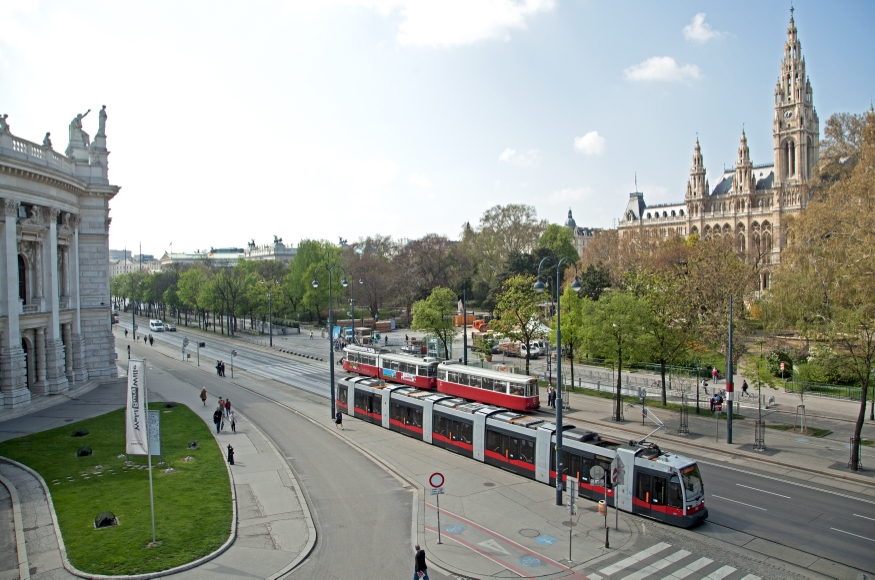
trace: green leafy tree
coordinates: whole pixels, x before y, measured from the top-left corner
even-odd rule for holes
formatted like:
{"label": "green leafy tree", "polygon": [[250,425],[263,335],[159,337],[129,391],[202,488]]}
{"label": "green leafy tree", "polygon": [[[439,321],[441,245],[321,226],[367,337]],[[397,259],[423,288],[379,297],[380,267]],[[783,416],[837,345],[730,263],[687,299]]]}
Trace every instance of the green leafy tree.
{"label": "green leafy tree", "polygon": [[489,324],[492,328],[514,341],[520,342],[526,345],[525,371],[528,375],[530,368],[530,347],[532,340],[545,337],[538,318],[541,306],[541,299],[539,295],[534,289],[535,276],[521,274],[512,277],[505,281],[501,293],[498,297],[494,311],[496,318]]}
{"label": "green leafy tree", "polygon": [[453,323],[453,317],[457,311],[457,296],[451,289],[442,287],[436,287],[427,298],[415,302],[412,307],[412,329],[425,331],[429,336],[436,337],[444,343],[444,358],[449,360],[449,351],[448,347],[452,342],[457,331]]}
{"label": "green leafy tree", "polygon": [[610,271],[601,261],[596,264],[589,264],[583,271],[579,278],[581,285],[581,295],[586,296],[594,300],[598,300],[602,293],[607,289],[611,287],[611,278]]}
{"label": "green leafy tree", "polygon": [[198,317],[198,326],[201,327],[201,316],[204,307],[201,302],[202,291],[208,280],[208,274],[206,268],[199,266],[195,266],[184,272],[180,277],[178,284],[178,296],[182,303],[195,311]]}
{"label": "green leafy tree", "polygon": [[[559,346],[558,353],[563,353],[569,359],[571,384],[574,384],[574,353],[579,349],[583,339],[583,328],[584,324],[583,309],[583,300],[578,292],[574,291],[569,285],[565,287],[561,300],[561,339],[563,344]],[[555,332],[556,322],[554,317],[551,326]],[[561,362],[562,356],[557,356],[557,360]]]}
{"label": "green leafy tree", "polygon": [[555,257],[559,259],[567,257],[573,263],[578,262],[580,258],[574,245],[573,240],[573,235],[571,229],[565,226],[557,224],[549,224],[540,236],[538,240],[538,247],[546,250]]}
{"label": "green leafy tree", "polygon": [[622,419],[622,369],[624,364],[640,359],[647,345],[641,322],[647,315],[646,307],[641,299],[629,292],[615,290],[604,294],[597,302],[587,298],[583,298],[583,343],[586,350],[590,353],[616,365],[617,371],[616,396],[614,414],[614,419],[618,421]]}

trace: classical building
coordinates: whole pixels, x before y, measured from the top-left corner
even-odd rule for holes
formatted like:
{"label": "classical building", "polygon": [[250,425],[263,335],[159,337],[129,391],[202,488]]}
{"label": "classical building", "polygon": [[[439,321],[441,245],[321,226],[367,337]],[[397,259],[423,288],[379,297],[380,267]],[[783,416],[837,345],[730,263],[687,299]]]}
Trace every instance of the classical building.
{"label": "classical building", "polygon": [[232,267],[241,259],[260,261],[279,261],[287,264],[293,260],[296,254],[296,248],[284,244],[281,238],[274,236],[273,243],[257,246],[254,240],[250,241],[246,249],[240,248],[212,248],[208,251],[202,251],[173,253],[167,252],[160,258],[160,268],[165,270],[175,265],[187,265],[197,263],[202,263],[213,266]]}
{"label": "classical building", "polygon": [[777,264],[785,242],[782,230],[787,216],[802,210],[808,202],[803,185],[810,179],[818,163],[819,143],[819,120],[813,104],[813,94],[791,9],[791,14],[779,77],[774,91],[773,158],[771,162],[756,165],[751,162],[746,135],[742,132],[735,166],[724,170],[713,189],[709,186],[700,145],[697,137],[684,202],[647,206],[642,192],[633,192],[618,226],[620,234],[636,230],[660,236],[698,234],[706,238],[712,236],[728,236],[734,239],[738,249],[763,264],[759,288],[766,288],[769,284],[769,264]]}
{"label": "classical building", "polygon": [[579,256],[582,257],[585,248],[596,233],[601,230],[594,228],[589,228],[579,227],[572,216],[572,212],[570,208],[568,212],[568,217],[564,225],[572,231],[572,240]]}
{"label": "classical building", "polygon": [[93,142],[82,128],[82,120],[88,113],[76,115],[69,127],[69,143],[64,155],[56,152],[47,133],[41,146],[11,134],[6,114],[0,118],[0,196],[4,210],[0,240],[0,339],[0,405],[9,408],[29,401],[33,395],[56,394],[87,380],[116,376],[114,341],[111,329],[108,260],[109,201],[118,193],[120,187],[109,184],[105,128],[105,106],[99,113],[99,126]]}

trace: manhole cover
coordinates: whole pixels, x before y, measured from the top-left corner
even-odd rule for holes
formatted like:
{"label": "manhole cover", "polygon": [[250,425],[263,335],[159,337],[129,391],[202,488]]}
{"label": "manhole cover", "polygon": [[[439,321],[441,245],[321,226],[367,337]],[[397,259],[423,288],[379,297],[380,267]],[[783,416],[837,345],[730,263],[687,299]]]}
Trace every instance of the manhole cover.
{"label": "manhole cover", "polygon": [[579,525],[575,522],[563,521],[562,524],[563,526],[567,527],[571,526],[572,527]]}
{"label": "manhole cover", "polygon": [[523,529],[519,531],[519,534],[525,537],[532,538],[536,538],[541,535],[539,531],[532,529]]}
{"label": "manhole cover", "polygon": [[483,483],[483,486],[490,487],[496,486],[495,485],[495,483],[491,482],[487,482]]}

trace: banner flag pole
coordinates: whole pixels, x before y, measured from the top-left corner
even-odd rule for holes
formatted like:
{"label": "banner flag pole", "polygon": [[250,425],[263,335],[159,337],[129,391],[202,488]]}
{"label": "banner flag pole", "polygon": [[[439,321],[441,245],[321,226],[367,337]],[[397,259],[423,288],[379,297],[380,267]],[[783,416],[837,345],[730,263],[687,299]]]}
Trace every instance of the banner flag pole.
{"label": "banner flag pole", "polygon": [[152,532],[152,546],[156,545],[156,533],[154,507],[153,482],[152,471],[151,452],[150,445],[151,441],[150,426],[150,422],[148,419],[148,400],[146,380],[146,360],[144,357],[143,362],[143,387],[144,405],[146,412],[146,442],[147,460],[149,484],[150,505]]}

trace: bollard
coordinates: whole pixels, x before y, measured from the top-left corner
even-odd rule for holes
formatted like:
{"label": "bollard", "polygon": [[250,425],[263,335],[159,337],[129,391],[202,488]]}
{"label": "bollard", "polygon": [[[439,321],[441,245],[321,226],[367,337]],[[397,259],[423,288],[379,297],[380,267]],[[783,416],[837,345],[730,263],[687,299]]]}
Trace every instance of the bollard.
{"label": "bollard", "polygon": [[606,527],[605,530],[605,548],[609,548],[609,528]]}

